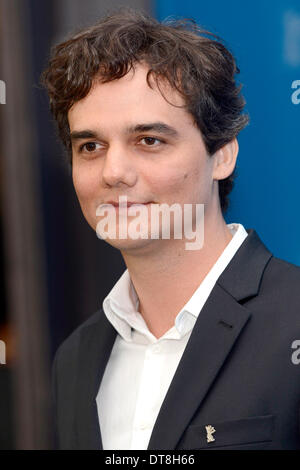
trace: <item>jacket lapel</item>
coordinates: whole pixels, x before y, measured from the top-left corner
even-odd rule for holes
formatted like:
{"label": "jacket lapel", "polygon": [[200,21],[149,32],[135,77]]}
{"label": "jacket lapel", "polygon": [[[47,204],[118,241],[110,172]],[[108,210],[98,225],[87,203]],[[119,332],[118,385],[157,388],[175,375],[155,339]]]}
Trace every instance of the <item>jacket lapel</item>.
{"label": "jacket lapel", "polygon": [[163,403],[157,418],[150,440],[148,450],[174,449],[197,409],[199,408],[221,368],[242,331],[251,316],[251,312],[238,302],[257,295],[263,272],[272,255],[262,243],[254,230],[250,230],[248,236],[232,260],[219,278],[207,301],[202,309]]}
{"label": "jacket lapel", "polygon": [[190,338],[159,413],[149,444],[148,449],[174,449],[178,441],[191,420],[196,410],[201,404],[235,342],[250,317],[250,312],[240,305],[218,285],[216,285],[201,312],[195,325]]}
{"label": "jacket lapel", "polygon": [[75,391],[76,397],[75,433],[76,449],[97,450],[102,450],[102,442],[97,409],[96,398],[105,369],[109,357],[116,337],[116,331],[107,319],[103,312],[99,310],[99,320],[95,323],[86,326],[82,329],[80,338],[77,382],[77,386]]}

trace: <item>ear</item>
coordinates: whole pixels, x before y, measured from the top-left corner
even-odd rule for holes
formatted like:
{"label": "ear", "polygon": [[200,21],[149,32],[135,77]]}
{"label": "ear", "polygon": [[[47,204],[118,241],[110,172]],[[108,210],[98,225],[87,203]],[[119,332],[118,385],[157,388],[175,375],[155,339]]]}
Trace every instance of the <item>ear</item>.
{"label": "ear", "polygon": [[214,161],[213,178],[216,180],[221,180],[226,178],[232,174],[234,170],[236,163],[239,148],[237,139],[236,138],[231,141],[215,152],[214,157]]}

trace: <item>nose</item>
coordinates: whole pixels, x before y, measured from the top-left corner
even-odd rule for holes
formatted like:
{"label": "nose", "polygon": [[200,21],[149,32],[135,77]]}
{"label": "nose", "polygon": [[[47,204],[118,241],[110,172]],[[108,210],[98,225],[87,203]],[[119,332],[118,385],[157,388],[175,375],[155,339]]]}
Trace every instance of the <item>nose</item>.
{"label": "nose", "polygon": [[120,145],[115,145],[109,147],[104,158],[104,164],[102,168],[102,178],[104,186],[114,187],[127,186],[132,186],[136,183],[137,177],[137,173],[135,168],[134,163],[130,157],[128,150],[126,150]]}

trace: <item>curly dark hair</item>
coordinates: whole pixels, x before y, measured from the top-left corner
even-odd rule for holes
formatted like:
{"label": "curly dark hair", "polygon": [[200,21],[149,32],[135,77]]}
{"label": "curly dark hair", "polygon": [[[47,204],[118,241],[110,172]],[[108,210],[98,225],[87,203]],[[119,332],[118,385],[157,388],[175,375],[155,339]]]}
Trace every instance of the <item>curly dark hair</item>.
{"label": "curly dark hair", "polygon": [[[42,82],[49,94],[51,110],[57,122],[60,136],[67,150],[72,165],[72,155],[70,133],[67,114],[72,105],[87,95],[96,77],[103,83],[123,77],[137,63],[142,61],[149,66],[147,80],[150,87],[150,76],[154,77],[157,86],[163,78],[183,96],[186,109],[193,117],[202,135],[208,153],[212,155],[223,146],[235,138],[248,122],[248,115],[243,112],[245,101],[235,80],[235,74],[240,73],[234,57],[218,36],[202,29],[192,20],[168,20],[161,23],[141,12],[129,9],[121,9],[74,35],[69,39],[53,48],[48,67],[42,74]],[[218,182],[221,209],[224,213],[228,207],[228,195],[232,191],[235,171],[228,177]]]}

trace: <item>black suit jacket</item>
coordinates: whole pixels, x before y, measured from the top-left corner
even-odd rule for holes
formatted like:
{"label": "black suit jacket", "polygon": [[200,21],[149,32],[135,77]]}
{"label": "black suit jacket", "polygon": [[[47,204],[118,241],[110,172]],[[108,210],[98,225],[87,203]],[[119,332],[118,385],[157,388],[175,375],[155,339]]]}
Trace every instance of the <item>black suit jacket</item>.
{"label": "black suit jacket", "polygon": [[[292,362],[292,342],[300,339],[300,268],[274,257],[262,243],[255,231],[251,229],[248,236],[216,283],[199,316],[160,410],[148,446],[148,450],[197,449],[300,449],[299,411],[300,407],[300,366]],[[117,333],[107,320],[103,310],[99,310],[67,338],[57,351],[53,364],[53,395],[58,447],[62,449],[102,449],[101,435],[97,412],[96,397]],[[215,427],[214,441],[207,442],[206,425]]]}

